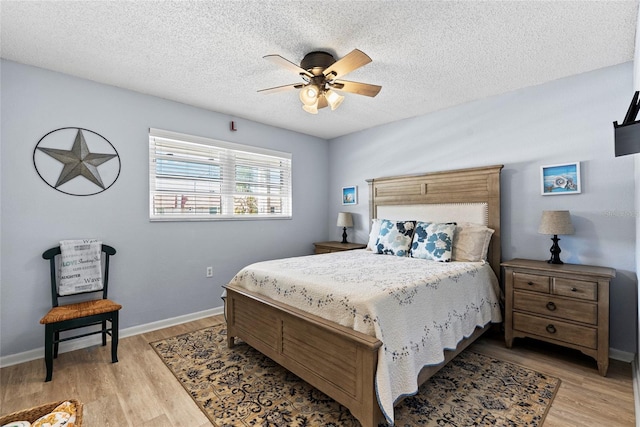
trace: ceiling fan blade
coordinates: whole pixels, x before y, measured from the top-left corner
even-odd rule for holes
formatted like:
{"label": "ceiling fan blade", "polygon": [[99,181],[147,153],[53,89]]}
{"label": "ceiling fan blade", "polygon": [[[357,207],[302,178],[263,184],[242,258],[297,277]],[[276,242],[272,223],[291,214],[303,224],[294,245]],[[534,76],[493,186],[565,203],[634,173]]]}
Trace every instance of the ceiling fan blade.
{"label": "ceiling fan blade", "polygon": [[268,60],[273,63],[289,70],[299,75],[303,75],[312,78],[315,76],[302,68],[279,55],[274,54],[272,55],[267,55],[263,57],[263,58]]}
{"label": "ceiling fan blade", "polygon": [[371,97],[375,97],[379,92],[381,90],[381,86],[370,84],[349,81],[341,80],[336,80],[330,85],[333,89],[357,94]]}
{"label": "ceiling fan blade", "polygon": [[355,70],[371,62],[372,61],[370,57],[358,49],[354,49],[354,50],[325,69],[322,73],[329,79],[335,79]]}
{"label": "ceiling fan blade", "polygon": [[281,86],[258,90],[259,93],[268,94],[281,92],[293,89],[299,89],[303,87],[305,85],[302,83],[295,83],[297,84],[292,84]]}

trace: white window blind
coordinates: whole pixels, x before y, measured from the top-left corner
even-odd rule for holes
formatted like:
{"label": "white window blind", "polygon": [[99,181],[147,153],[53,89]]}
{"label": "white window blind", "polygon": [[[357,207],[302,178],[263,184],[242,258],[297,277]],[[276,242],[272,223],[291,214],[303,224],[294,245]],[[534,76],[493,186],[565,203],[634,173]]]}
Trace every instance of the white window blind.
{"label": "white window blind", "polygon": [[149,137],[150,220],[203,220],[238,219],[292,218],[291,188],[291,154],[277,151],[150,128]]}

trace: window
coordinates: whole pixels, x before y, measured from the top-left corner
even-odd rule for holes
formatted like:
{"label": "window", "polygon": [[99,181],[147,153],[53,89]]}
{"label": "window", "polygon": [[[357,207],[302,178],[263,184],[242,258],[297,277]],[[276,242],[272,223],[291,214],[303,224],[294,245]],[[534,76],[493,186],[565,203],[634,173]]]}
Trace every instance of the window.
{"label": "window", "polygon": [[155,129],[149,129],[150,220],[202,220],[235,219],[291,218],[291,154],[238,144]]}

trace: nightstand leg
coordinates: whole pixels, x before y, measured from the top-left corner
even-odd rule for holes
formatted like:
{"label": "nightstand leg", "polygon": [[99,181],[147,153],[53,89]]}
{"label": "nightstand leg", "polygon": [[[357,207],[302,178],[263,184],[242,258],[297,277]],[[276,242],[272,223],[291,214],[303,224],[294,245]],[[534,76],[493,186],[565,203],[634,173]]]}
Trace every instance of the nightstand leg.
{"label": "nightstand leg", "polygon": [[602,362],[598,362],[598,370],[601,376],[605,377],[607,375],[608,367],[608,360],[606,363]]}
{"label": "nightstand leg", "polygon": [[507,348],[512,348],[514,338],[513,333],[513,329],[510,327],[511,323],[511,313],[507,313],[507,318],[508,318],[505,323],[505,340],[505,344]]}
{"label": "nightstand leg", "polygon": [[506,337],[505,335],[505,344],[507,348],[512,348],[513,342],[513,337]]}

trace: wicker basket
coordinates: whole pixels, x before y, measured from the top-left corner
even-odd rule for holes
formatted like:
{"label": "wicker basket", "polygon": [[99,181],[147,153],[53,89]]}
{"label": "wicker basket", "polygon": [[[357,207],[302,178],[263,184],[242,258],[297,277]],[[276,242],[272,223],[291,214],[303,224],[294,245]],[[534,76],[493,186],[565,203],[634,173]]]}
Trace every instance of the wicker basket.
{"label": "wicker basket", "polygon": [[82,404],[76,400],[70,399],[44,404],[39,406],[5,415],[0,418],[0,426],[17,421],[28,421],[32,423],[41,417],[48,414],[59,405],[67,401],[68,401],[74,404],[76,408],[76,417],[75,426],[78,427],[82,426]]}

